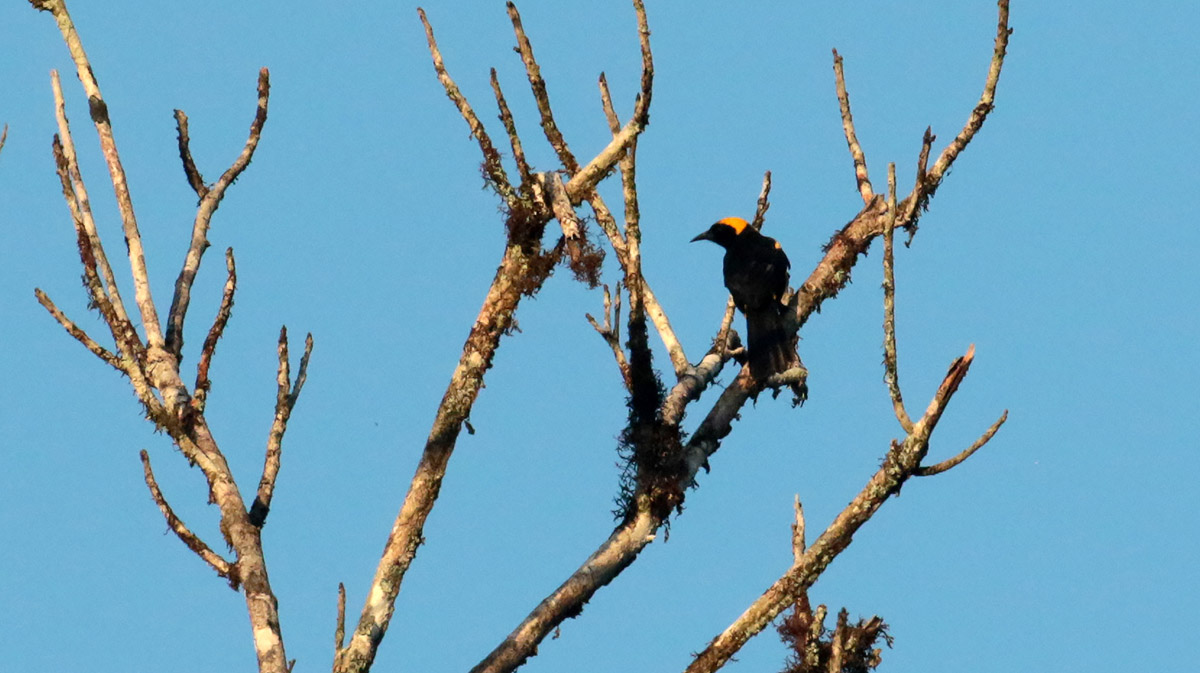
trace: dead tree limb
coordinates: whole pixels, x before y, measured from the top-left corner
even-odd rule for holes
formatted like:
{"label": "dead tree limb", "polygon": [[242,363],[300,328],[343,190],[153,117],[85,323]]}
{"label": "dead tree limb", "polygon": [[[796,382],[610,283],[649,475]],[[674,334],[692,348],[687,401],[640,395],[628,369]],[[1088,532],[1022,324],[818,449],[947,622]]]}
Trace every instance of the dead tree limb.
{"label": "dead tree limb", "polygon": [[250,127],[249,136],[241,152],[231,165],[213,185],[205,185],[191,155],[186,113],[175,109],[180,153],[186,177],[199,198],[190,244],[181,270],[177,279],[169,315],[166,340],[168,350],[178,359],[182,359],[183,329],[192,287],[203,255],[209,245],[207,235],[211,220],[229,187],[248,166],[258,145],[267,116],[270,84],[268,71],[264,67],[259,74],[257,88],[258,97],[255,115]]}
{"label": "dead tree limb", "polygon": [[[511,330],[521,299],[538,291],[559,259],[560,251],[543,251],[540,241],[548,221],[555,216],[553,205],[558,185],[529,169],[497,79],[493,79],[493,91],[501,108],[501,118],[518,161],[521,184],[512,186],[500,158],[485,128],[447,70],[424,10],[417,10],[426,35],[435,71],[446,93],[466,121],[482,152],[485,178],[505,202],[507,213],[507,239],[502,258],[437,412],[414,477],[390,533],[357,624],[346,645],[335,653],[334,672],[342,673],[368,671],[388,627],[400,587],[422,541],[425,522],[434,505],[461,428],[465,425],[502,337]],[[581,167],[552,120],[546,88],[516,9],[510,2],[509,11],[533,95],[541,114],[545,135],[558,154],[569,179],[560,187],[567,202],[573,206],[590,197],[596,186],[624,156],[648,122],[650,66],[648,49],[643,50],[643,89],[636,102],[634,115],[596,156]],[[641,27],[645,25],[644,9],[635,1]]]}
{"label": "dead tree limb", "polygon": [[[568,617],[577,616],[591,596],[627,568],[654,538],[667,517],[641,505],[629,513],[624,521],[560,586],[544,598],[501,643],[473,669],[473,673],[499,673],[513,670],[536,652],[537,645]],[[889,208],[888,202],[868,188],[865,155],[862,160],[860,189],[866,205],[847,225],[833,235],[825,255],[791,299],[797,328],[803,326],[824,301],[833,297],[848,283],[850,270],[889,223],[903,228],[913,223],[931,194],[929,179],[918,179],[918,185],[903,203]],[[747,400],[756,392],[755,383],[744,368],[719,397],[683,449],[679,484],[685,488],[694,484],[699,470],[708,466],[708,459],[718,448]],[[720,343],[695,366],[685,370],[664,400],[661,421],[666,424],[678,423],[687,404],[697,399],[722,369],[730,354]],[[1007,2],[1002,0],[996,49],[984,96],[994,91],[1007,40]],[[614,224],[601,225],[615,248],[624,244],[624,255],[630,256],[628,236],[621,236]],[[965,131],[967,142],[980,128],[989,108],[976,107]],[[592,204],[599,220],[612,217],[608,208]],[[854,138],[852,117],[842,117],[849,138]],[[764,210],[770,183],[766,183],[761,201]],[[920,164],[923,170],[928,149],[923,149]],[[726,312],[725,323],[732,319],[732,311]],[[602,82],[602,98],[606,96],[607,86]],[[932,136],[927,134],[926,145],[932,142]],[[856,175],[860,172],[856,155]]]}
{"label": "dead tree limb", "polygon": [[974,350],[973,345],[963,357],[958,358],[951,366],[921,419],[914,424],[912,432],[901,442],[893,441],[879,469],[851,502],[835,519],[826,530],[795,562],[790,569],[723,632],[713,639],[686,669],[687,673],[698,673],[715,671],[731,658],[749,638],[758,633],[811,586],[825,569],[850,543],[855,532],[893,495],[897,494],[905,482],[917,473],[929,448],[929,439],[951,398],[966,375],[973,360]]}
{"label": "dead tree limb", "polygon": [[[204,416],[209,364],[229,317],[236,283],[232,253],[227,253],[228,278],[218,313],[201,354],[195,389],[190,392],[181,377],[182,331],[192,281],[198,270],[212,216],[229,186],[249,163],[266,120],[269,79],[265,68],[259,74],[257,109],[248,140],[239,156],[214,185],[206,186],[190,154],[186,114],[178,113],[180,152],[186,178],[200,197],[189,248],[180,272],[165,331],[153,301],[146,260],[131,195],[113,133],[109,111],[64,0],[30,0],[34,8],[52,13],[77,69],[109,173],[121,219],[143,339],[126,310],[94,220],[65,110],[65,102],[57,72],[51,77],[59,132],[53,143],[54,159],[75,232],[90,303],[100,314],[112,334],[115,350],[109,351],[76,328],[39,289],[38,298],[68,332],[101,358],[127,375],[150,420],[168,435],[191,464],[200,468],[208,483],[211,500],[220,509],[220,531],[237,558],[231,563],[216,554],[179,520],[156,484],[147,454],[143,453],[144,475],[152,496],[176,536],[245,596],[260,672],[285,673],[290,667],[285,655],[276,599],[269,583],[261,539],[262,516],[252,517]],[[278,442],[302,384],[307,355],[283,403],[278,403],[266,460],[277,471]]]}
{"label": "dead tree limb", "polygon": [[874,197],[874,193],[869,179],[865,156],[858,140],[853,121],[848,93],[846,87],[842,58],[834,48],[833,53],[836,91],[841,113],[844,133],[853,162],[858,189],[865,204],[869,204]]}
{"label": "dead tree limb", "polygon": [[183,521],[176,515],[162,493],[155,478],[147,451],[143,450],[139,454],[143,465],[145,481],[153,499],[162,513],[168,525],[181,541],[207,563],[222,577],[234,582],[232,564],[215,552],[185,525]]}

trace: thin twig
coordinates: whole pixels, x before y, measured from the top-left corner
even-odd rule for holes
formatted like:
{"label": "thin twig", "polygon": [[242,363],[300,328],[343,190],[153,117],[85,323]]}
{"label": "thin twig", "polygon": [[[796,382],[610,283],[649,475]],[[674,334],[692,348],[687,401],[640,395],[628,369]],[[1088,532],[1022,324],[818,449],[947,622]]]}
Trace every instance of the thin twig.
{"label": "thin twig", "polygon": [[771,171],[767,170],[764,174],[762,187],[757,202],[755,214],[751,224],[756,230],[761,230],[763,226],[766,214],[771,204],[768,199],[772,184],[772,178]]}
{"label": "thin twig", "polygon": [[[597,221],[607,236],[617,256],[623,270],[628,267],[626,245],[624,235],[598,192],[594,191],[587,197],[597,217]],[[602,107],[609,125],[611,133],[615,136],[620,133],[621,126],[612,103],[611,96],[605,74],[601,73],[598,80],[601,96]]]}
{"label": "thin twig", "polygon": [[263,470],[256,496],[250,510],[249,517],[251,524],[261,528],[269,513],[276,480],[281,464],[281,453],[282,441],[287,429],[287,424],[307,377],[307,370],[313,346],[312,334],[307,334],[305,348],[294,383],[291,381],[288,348],[287,330],[284,326],[280,332],[278,347],[277,397],[274,417],[268,439]]}
{"label": "thin twig", "polygon": [[635,302],[633,286],[637,287],[636,298],[653,324],[666,349],[677,379],[681,379],[690,372],[691,366],[686,354],[664,310],[641,271],[640,244],[640,218],[635,177],[635,160],[636,142],[634,142],[620,162],[626,207],[625,211],[626,271],[626,286],[630,287],[631,305]]}
{"label": "thin twig", "polygon": [[335,630],[335,656],[341,652],[344,648],[345,624],[346,592],[343,583],[339,582],[338,589],[337,616],[337,620]]}
{"label": "thin twig", "polygon": [[532,92],[540,114],[542,128],[547,139],[557,154],[568,176],[574,176],[579,170],[579,164],[567,145],[566,141],[556,123],[552,111],[544,79],[541,77],[540,68],[534,56],[531,44],[524,30],[518,10],[512,2],[507,2],[507,9],[518,43],[518,50],[526,69]]}
{"label": "thin twig", "polygon": [[843,67],[843,60],[835,48],[833,51],[837,98],[839,102],[844,131],[854,166],[858,189],[865,204],[869,204],[874,195],[868,175],[865,157],[856,135],[854,124],[851,112],[849,97],[846,88]]}
{"label": "thin twig", "polygon": [[642,129],[649,124],[649,112],[653,88],[653,77],[654,73],[653,60],[650,42],[650,30],[643,0],[633,0],[638,26],[639,43],[643,66],[640,81],[640,91],[635,102],[635,110],[630,122],[636,122]]}
{"label": "thin twig", "polygon": [[52,149],[63,195],[69,209],[76,234],[77,248],[84,271],[84,283],[89,295],[91,304],[98,310],[117,343],[119,352],[129,350],[123,347],[124,336],[129,334],[129,326],[122,324],[106,294],[97,266],[97,260],[83,220],[83,214],[70,175],[70,163],[67,158],[60,137],[56,134],[53,139]]}
{"label": "thin twig", "polygon": [[620,342],[619,328],[620,323],[621,290],[620,283],[616,287],[615,298],[611,293],[606,283],[603,287],[604,315],[604,325],[600,325],[591,314],[584,314],[591,326],[596,330],[609,346],[613,353],[625,386],[628,391],[631,386],[631,381],[628,361]]}
{"label": "thin twig", "polygon": [[926,208],[931,194],[928,188],[929,184],[927,180],[927,166],[932,144],[937,138],[928,126],[923,134],[922,147],[919,154],[916,175],[913,188],[908,197],[903,202],[903,214],[898,216],[894,225],[904,228],[908,231],[909,235],[905,243],[906,247],[910,246],[918,229],[917,224],[922,210]]}
{"label": "thin twig", "polygon": [[9,124],[5,123],[2,131],[0,131],[0,150],[2,150],[5,144],[7,137],[8,129],[8,125]]}
{"label": "thin twig", "polygon": [[982,126],[988,115],[994,108],[995,92],[1001,72],[1009,38],[1013,30],[1008,26],[1009,12],[1009,0],[998,0],[999,16],[993,54],[984,88],[979,101],[972,111],[962,130],[956,137],[941,153],[929,172],[929,194],[933,193],[948,169],[958,155],[969,143]]}
{"label": "thin twig", "polygon": [[641,297],[647,315],[651,320],[666,349],[676,377],[680,378],[688,375],[691,369],[690,362],[666,314],[648,282],[642,276],[641,283],[642,290]]}
{"label": "thin twig", "polygon": [[894,268],[894,228],[896,220],[896,186],[895,165],[893,161],[888,168],[888,211],[883,232],[884,246],[883,264],[884,278],[883,282],[885,315],[884,322],[885,337],[884,342],[885,379],[893,405],[895,415],[905,433],[911,433],[913,424],[905,409],[899,383],[895,325],[895,306],[894,295],[895,291]]}
{"label": "thin twig", "polygon": [[731,336],[736,336],[732,329],[732,325],[736,310],[736,306],[731,295],[727,300],[727,304],[715,338],[714,342],[720,346],[727,354],[735,349],[732,345]]}
{"label": "thin twig", "polygon": [[805,552],[806,546],[806,526],[803,508],[799,495],[795,493],[794,500],[794,514],[795,520],[792,527],[792,544],[794,560],[798,563]]}
{"label": "thin twig", "polygon": [[620,158],[630,143],[634,142],[649,123],[649,112],[652,95],[654,66],[649,40],[650,32],[644,5],[642,0],[633,0],[638,22],[638,29],[642,60],[641,87],[635,101],[634,111],[630,119],[620,131],[616,133],[610,143],[586,165],[573,175],[566,185],[568,193],[573,203],[587,196]]}
{"label": "thin twig", "polygon": [[102,360],[119,371],[125,373],[121,360],[115,355],[96,342],[72,321],[64,315],[47,295],[40,288],[35,288],[35,294],[37,299],[64,328],[70,335],[81,343],[90,351]]}
{"label": "thin twig", "polygon": [[428,45],[437,76],[447,95],[455,105],[470,128],[471,136],[476,139],[483,155],[483,167],[488,179],[509,207],[514,207],[517,201],[517,195],[511,184],[503,167],[500,154],[495,148],[484,126],[446,69],[431,26],[423,9],[418,7],[418,15],[424,27]]}
{"label": "thin twig", "polygon": [[180,111],[176,111],[176,118],[179,123],[180,152],[183,157],[185,172],[193,187],[198,183],[202,189],[197,189],[200,200],[194,222],[189,248],[175,284],[174,293],[168,317],[166,347],[178,360],[182,358],[184,324],[190,301],[190,293],[203,256],[209,245],[207,234],[213,217],[228,189],[237,178],[248,166],[258,145],[267,118],[270,87],[268,69],[261,68],[257,82],[257,100],[255,116],[251,124],[247,140],[241,152],[231,165],[211,187],[204,187],[202,179],[194,165],[189,166],[191,157],[187,141],[187,117]]}
{"label": "thin twig", "polygon": [[[640,298],[647,315],[651,320],[666,348],[677,379],[684,377],[691,369],[690,362],[660,303],[640,271],[640,212],[636,182],[636,138],[618,163],[621,171],[626,225],[623,233],[618,230],[602,198],[594,191],[589,198],[598,220],[608,236],[625,273],[627,285],[632,273],[641,286]],[[612,133],[616,136],[621,132],[619,120],[612,103],[611,94],[604,73],[599,78],[602,105]],[[639,14],[639,27],[645,14]]]}
{"label": "thin twig", "polygon": [[[72,211],[72,216],[82,222],[94,260],[102,275],[105,286],[105,291],[116,315],[122,323],[130,324],[113,272],[101,242],[90,205],[90,200],[79,168],[73,139],[65,111],[65,102],[57,70],[51,70],[51,82],[55,103],[56,118],[59,131],[59,145],[71,182],[71,198],[67,199]],[[124,343],[126,334],[113,335],[118,339],[119,348],[131,345]],[[68,190],[64,184],[64,197]]]}
{"label": "thin twig", "polygon": [[623,270],[626,266],[627,252],[625,243],[614,217],[604,201],[594,190],[587,198],[588,202],[592,209],[598,223],[608,238]]}
{"label": "thin twig", "polygon": [[1007,420],[1008,410],[1005,410],[1000,418],[978,439],[968,448],[954,457],[932,466],[917,468],[913,475],[918,477],[932,476],[946,471],[960,464],[989,442],[998,430]]}
{"label": "thin twig", "polygon": [[232,248],[226,248],[227,279],[223,290],[222,299],[216,316],[203,345],[197,366],[197,372],[193,395],[194,403],[198,410],[203,411],[211,385],[208,374],[217,344],[230,318],[233,305],[237,281],[235,261]]}
{"label": "thin twig", "polygon": [[164,516],[168,525],[182,542],[215,570],[219,576],[228,579],[233,583],[237,580],[231,576],[233,567],[231,563],[215,552],[188,528],[180,518],[175,514],[163,495],[155,479],[147,451],[141,450],[140,455],[144,472],[144,478],[154,501]]}
{"label": "thin twig", "polygon": [[177,139],[180,156],[184,171],[189,184],[196,193],[199,199],[203,199],[209,191],[201,173],[196,166],[190,148],[190,140],[187,114],[183,110],[175,109],[174,114],[177,124]]}
{"label": "thin twig", "polygon": [[517,165],[522,187],[526,187],[533,183],[533,173],[527,162],[515,123],[514,119],[502,91],[495,68],[491,68],[490,73],[491,83],[500,113],[500,118],[508,135],[514,159]]}
{"label": "thin twig", "polygon": [[[820,640],[824,630],[824,621],[827,616],[828,609],[826,605],[820,604],[815,611],[810,622],[810,630],[808,636],[808,647],[806,650],[806,663],[815,670],[819,663],[820,653]],[[807,595],[801,594],[803,602],[807,602]]]}

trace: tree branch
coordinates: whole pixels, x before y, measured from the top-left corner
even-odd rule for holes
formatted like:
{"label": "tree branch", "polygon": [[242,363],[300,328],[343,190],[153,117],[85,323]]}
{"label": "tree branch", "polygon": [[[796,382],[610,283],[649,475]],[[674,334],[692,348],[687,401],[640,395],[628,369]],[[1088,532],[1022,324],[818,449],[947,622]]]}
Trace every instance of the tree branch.
{"label": "tree branch", "polygon": [[[113,333],[120,350],[131,350],[135,353],[140,350],[140,341],[130,322],[110,265],[106,255],[96,227],[86,187],[79,168],[73,139],[65,111],[65,103],[58,72],[51,70],[51,82],[55,103],[56,122],[60,131],[54,148],[61,179],[64,172],[70,179],[70,185],[63,181],[63,191],[74,220],[82,225],[90,250],[84,251],[81,246],[81,254],[89,255],[91,259],[85,260],[85,270],[93,262],[103,275],[104,287],[103,292],[112,308],[113,313],[122,326]],[[93,300],[99,303],[100,297],[93,292]],[[138,348],[134,349],[132,342],[137,342]]]}
{"label": "tree branch", "polygon": [[183,110],[175,109],[174,114],[177,124],[177,138],[179,151],[185,174],[189,184],[196,193],[199,199],[203,199],[208,192],[208,188],[200,172],[196,166],[190,148],[190,140],[187,114]]}
{"label": "tree branch", "polygon": [[337,615],[337,620],[335,630],[335,658],[339,655],[344,648],[345,622],[346,594],[344,584],[339,581],[338,590]]}
{"label": "tree branch", "polygon": [[226,248],[227,279],[223,290],[222,299],[217,314],[205,340],[198,362],[195,385],[193,391],[193,403],[196,409],[203,412],[211,385],[208,374],[218,341],[221,337],[231,315],[237,280],[235,261],[232,248]]}
{"label": "tree branch", "polygon": [[631,381],[628,361],[620,343],[619,325],[620,327],[621,287],[618,282],[615,294],[611,294],[608,285],[603,285],[604,317],[604,323],[602,327],[591,314],[584,314],[591,326],[596,330],[612,350],[626,389],[631,389]]}
{"label": "tree branch", "polygon": [[913,188],[909,195],[902,204],[902,213],[893,224],[893,230],[897,223],[909,232],[909,237],[905,243],[906,247],[910,246],[918,228],[917,224],[922,210],[926,208],[931,194],[928,188],[929,184],[927,180],[927,166],[932,144],[936,138],[932,133],[931,128],[927,127],[923,135],[922,146],[919,154],[916,175]]}
{"label": "tree branch", "polygon": [[1009,14],[1009,0],[998,0],[998,24],[993,53],[983,91],[979,101],[969,116],[962,130],[955,138],[941,153],[930,170],[928,178],[929,184],[928,190],[931,195],[937,188],[946,172],[957,157],[966,147],[983,125],[988,115],[994,108],[995,92],[1002,69],[1009,37],[1013,30],[1008,26]]}
{"label": "tree branch", "polygon": [[[89,306],[97,309],[108,326],[119,326],[121,330],[110,330],[120,351],[130,351],[123,343],[123,336],[129,334],[129,326],[123,323],[117,315],[107,295],[99,275],[96,256],[85,226],[79,200],[72,183],[70,163],[58,134],[53,137],[52,149],[64,199],[69,209],[76,234],[76,242],[83,271],[83,281],[89,296]],[[136,353],[140,344],[140,340],[132,350]],[[132,365],[137,364],[132,361],[126,364]]]}
{"label": "tree branch", "polygon": [[142,450],[140,454],[146,484],[154,501],[164,516],[168,525],[182,542],[215,570],[219,576],[229,580],[231,587],[236,589],[239,581],[230,562],[211,550],[211,548],[192,532],[176,514],[167,502],[155,479],[147,451]]}
{"label": "tree branch", "polygon": [[263,526],[269,513],[276,480],[280,467],[282,442],[291,413],[294,408],[306,379],[308,366],[313,346],[312,334],[307,334],[304,353],[293,385],[290,376],[287,331],[284,326],[279,333],[278,352],[277,397],[274,416],[267,444],[264,466],[256,496],[249,513],[250,523],[259,528]]}
{"label": "tree branch", "polygon": [[534,179],[532,170],[527,162],[511,111],[508,106],[499,83],[495,68],[491,68],[490,73],[490,79],[500,113],[500,118],[505,128],[509,138],[514,160],[517,165],[522,187],[525,187],[532,184]]}
{"label": "tree branch", "polygon": [[630,119],[613,138],[608,145],[585,166],[572,176],[566,186],[568,195],[574,203],[586,197],[619,159],[630,143],[634,142],[649,123],[649,111],[652,94],[654,66],[649,40],[650,32],[644,5],[642,0],[633,0],[637,19],[642,60],[641,87],[635,102],[634,111]]}
{"label": "tree branch", "polygon": [[[625,230],[621,233],[599,193],[593,192],[588,198],[619,259],[628,285],[630,273],[640,280],[642,301],[647,315],[654,325],[668,353],[677,379],[684,377],[691,369],[690,363],[676,334],[666,314],[640,270],[640,211],[636,182],[636,142],[632,142],[618,163],[622,176],[623,198],[625,205]],[[602,106],[614,138],[621,133],[620,122],[613,105],[606,77],[603,72],[599,78]],[[645,27],[645,16],[643,7],[639,16],[639,33],[643,38],[644,85],[647,69],[652,73],[652,63],[649,59],[648,31]]]}
{"label": "tree branch", "polygon": [[792,527],[792,544],[794,561],[799,562],[802,558],[806,548],[806,526],[803,508],[799,495],[797,493],[794,497],[794,507],[795,521]]}
{"label": "tree branch", "polygon": [[418,15],[425,30],[428,45],[437,76],[447,95],[467,122],[472,135],[477,141],[483,155],[483,169],[489,183],[493,185],[510,209],[515,207],[518,196],[508,179],[501,160],[501,155],[495,148],[484,126],[446,69],[431,26],[423,9],[418,7]]}
{"label": "tree branch", "polygon": [[[162,347],[164,342],[158,317],[151,294],[143,247],[126,178],[113,136],[107,107],[77,32],[63,0],[31,0],[34,7],[51,13],[55,19],[77,69],[78,76],[88,98],[90,113],[100,140],[103,155],[109,171],[122,221],[134,285],[136,302],[140,312],[149,349]],[[157,364],[152,357],[151,367]]]}
{"label": "tree branch", "polygon": [[757,202],[755,214],[751,224],[756,230],[761,230],[764,223],[766,213],[770,207],[769,196],[772,184],[772,180],[771,171],[767,170],[764,174],[762,187]]}
{"label": "tree branch", "polygon": [[881,466],[859,493],[822,534],[776,582],[721,634],[714,638],[686,669],[687,673],[704,673],[714,671],[724,665],[752,636],[757,634],[813,584],[823,571],[850,543],[855,532],[874,515],[887,499],[899,492],[904,482],[914,475],[928,449],[929,439],[948,403],[969,369],[974,353],[973,345],[965,355],[953,363],[925,413],[902,443],[894,441]]}
{"label": "tree branch", "polygon": [[119,371],[125,373],[121,360],[116,356],[98,344],[73,322],[64,315],[47,295],[40,289],[35,288],[35,295],[38,300],[69,334],[102,360]]}
{"label": "tree branch", "polygon": [[[567,617],[577,615],[587,600],[631,563],[652,538],[664,519],[639,509],[628,519],[562,584],[536,607],[499,646],[473,669],[476,673],[510,671],[534,654],[538,643]],[[848,273],[859,255],[865,252],[871,240],[883,232],[883,217],[888,211],[884,199],[872,196],[863,211],[836,235],[827,248],[825,257],[793,299],[798,324],[803,325],[824,299],[834,296],[849,280]],[[687,446],[685,483],[690,483],[724,436],[730,431],[731,423],[754,389],[754,383],[744,370],[726,389]],[[682,377],[663,405],[663,423],[677,422],[686,403],[678,400],[694,399],[690,393],[702,388],[720,368],[727,354],[710,353],[704,359],[696,374]],[[589,165],[603,165],[622,158],[629,147],[628,139],[637,134],[631,126],[643,118],[644,109],[639,109],[627,125],[614,135],[613,141]],[[588,198],[592,174],[586,166],[566,184],[566,190],[573,203],[578,197]],[[592,205],[616,250],[621,240],[630,258],[628,237],[623,242],[609,213],[597,199]],[[643,85],[648,82],[652,73],[648,50],[644,50]],[[606,85],[601,81],[602,99],[606,98]],[[639,106],[648,100],[648,93],[638,100]]]}
{"label": "tree branch", "polygon": [[610,582],[635,560],[637,555],[654,539],[654,532],[658,524],[648,512],[643,511],[618,527],[598,549],[561,585],[541,602],[502,643],[472,669],[470,673],[494,673],[512,671],[536,653],[537,645],[559,624],[569,615],[577,614],[579,608],[600,588]]}
{"label": "tree branch", "polygon": [[833,53],[837,97],[839,102],[844,132],[853,161],[858,189],[865,204],[870,204],[874,196],[871,184],[869,180],[865,157],[856,135],[848,94],[846,88],[843,67],[843,59],[834,48]]}
{"label": "tree branch", "polygon": [[573,176],[579,172],[579,164],[569,149],[565,140],[555,121],[549,100],[545,82],[540,73],[540,68],[534,56],[531,44],[524,30],[518,10],[512,2],[507,2],[507,9],[518,43],[518,50],[526,69],[529,82],[541,119],[541,125],[548,141],[559,157],[568,175]]}
{"label": "tree branch", "polygon": [[896,195],[895,164],[890,162],[888,177],[889,192],[888,203],[888,215],[883,233],[884,243],[883,270],[884,308],[885,312],[884,325],[885,334],[884,351],[885,379],[893,405],[895,415],[903,430],[907,433],[912,432],[912,422],[905,409],[899,383],[896,345],[894,305],[895,282],[894,277],[894,229],[896,218]]}
{"label": "tree branch", "polygon": [[513,326],[515,313],[525,289],[539,287],[549,272],[548,268],[539,276],[531,276],[531,259],[521,245],[511,244],[506,246],[501,262],[465,344],[459,361],[440,404],[414,477],[393,526],[370,588],[357,626],[346,647],[335,661],[334,670],[338,672],[364,672],[369,669],[389,624],[401,584],[423,540],[423,526],[434,505],[461,427],[468,417],[501,338]]}
{"label": "tree branch", "polygon": [[[607,236],[623,270],[627,267],[627,251],[624,235],[618,226],[611,212],[597,192],[593,191],[587,198],[595,214],[598,223]],[[612,104],[611,95],[605,74],[601,73],[598,80],[601,96],[601,103],[612,133],[614,137],[620,132],[621,126]]]}
{"label": "tree branch", "polygon": [[[178,356],[167,349],[152,298],[143,249],[125,176],[113,137],[108,111],[63,0],[32,0],[33,7],[53,13],[71,54],[86,94],[121,214],[136,299],[146,336],[144,346],[123,308],[92,217],[65,115],[65,107],[57,74],[52,76],[61,141],[56,144],[56,160],[74,222],[88,289],[114,335],[123,367],[154,424],[167,432],[190,463],[199,467],[208,482],[211,500],[221,509],[221,532],[238,557],[235,563],[205,559],[241,586],[249,614],[260,673],[283,673],[289,669],[280,629],[277,601],[269,585],[259,529],[250,523],[248,512],[228,465],[208,427],[201,410],[190,404],[189,394],[180,377]],[[220,194],[247,164],[265,113],[265,72],[260,85],[260,114],[252,128],[252,138],[242,156],[205,197],[213,210]],[[147,476],[153,496],[156,489],[151,475]],[[176,531],[186,543],[190,536]]]}
{"label": "tree branch", "polygon": [[59,132],[52,145],[58,174],[77,235],[77,245],[84,270],[84,277],[92,302],[104,318],[114,339],[122,369],[129,377],[135,393],[151,418],[158,419],[163,415],[162,405],[154,394],[145,369],[146,355],[145,347],[128,317],[96,227],[87,192],[78,163],[73,140],[65,111],[65,101],[57,71],[51,70],[51,84],[55,102],[55,114]]}
{"label": "tree branch", "polygon": [[916,468],[914,475],[919,477],[932,476],[947,471],[960,464],[989,442],[1001,426],[1006,422],[1009,410],[1005,410],[1000,418],[978,439],[964,451],[952,458],[932,466]]}
{"label": "tree branch", "polygon": [[181,110],[176,111],[180,150],[185,173],[200,199],[195,218],[189,248],[176,282],[167,324],[166,347],[178,361],[182,359],[183,330],[190,299],[191,288],[198,272],[202,257],[209,246],[207,235],[213,217],[229,187],[248,166],[258,145],[267,117],[270,87],[268,69],[261,68],[257,84],[257,102],[255,116],[251,124],[248,138],[241,152],[231,165],[211,187],[206,187],[191,158],[187,129],[187,117]]}

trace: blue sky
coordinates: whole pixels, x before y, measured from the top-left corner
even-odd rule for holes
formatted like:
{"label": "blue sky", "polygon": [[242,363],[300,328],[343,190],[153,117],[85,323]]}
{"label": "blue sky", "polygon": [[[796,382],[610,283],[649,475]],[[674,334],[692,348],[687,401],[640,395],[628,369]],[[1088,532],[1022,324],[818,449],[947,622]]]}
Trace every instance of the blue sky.
{"label": "blue sky", "polygon": [[[938,458],[963,449],[1007,407],[1010,421],[986,449],[952,473],[912,483],[867,526],[812,591],[813,601],[887,619],[897,640],[882,670],[1187,671],[1200,582],[1197,512],[1200,237],[1196,202],[1200,8],[1184,2],[1017,3],[997,109],[941,188],[912,248],[897,253],[900,374],[912,410],[923,408],[951,360],[976,343],[976,363],[933,438]],[[244,490],[257,481],[274,398],[274,344],[280,324],[317,340],[307,386],[293,416],[265,545],[289,654],[302,672],[329,668],[337,582],[344,581],[356,615],[437,405],[498,260],[504,235],[494,196],[480,188],[478,150],[435,79],[414,7],[311,3],[73,3],[71,8],[108,102],[162,307],[185,251],[195,200],[178,165],[172,108],[189,113],[196,161],[211,180],[237,155],[252,115],[257,68],[272,69],[271,115],[255,160],[218,211],[192,307],[189,364],[220,298],[220,249],[233,245],[240,269],[238,303],[214,365],[208,416]],[[137,450],[149,450],[163,489],[183,518],[210,541],[219,538],[202,479],[142,417],[127,384],[67,336],[32,298],[37,285],[95,335],[49,150],[54,124],[48,70],[60,69],[95,208],[113,259],[121,251],[119,223],[71,64],[51,18],[15,1],[0,8],[0,120],[11,128],[0,158],[0,449],[2,650],[14,671],[249,670],[254,662],[243,601],[166,530],[143,485]],[[686,242],[722,215],[751,215],[764,169],[775,173],[767,230],[784,244],[796,275],[809,273],[825,241],[860,208],[833,93],[830,47],[842,52],[858,131],[878,187],[891,160],[909,185],[923,129],[930,124],[942,145],[958,131],[981,90],[996,24],[992,1],[649,4],[657,76],[650,127],[638,147],[645,272],[693,359],[708,346],[725,300],[718,249]],[[461,671],[474,665],[609,533],[625,399],[609,351],[582,318],[602,301],[562,272],[519,311],[521,332],[504,342],[454,458],[375,670]],[[811,371],[811,400],[801,410],[765,399],[746,409],[672,529],[527,664],[527,671],[679,670],[788,567],[792,494],[801,494],[814,536],[861,487],[898,431],[882,381],[878,249],[856,267],[854,283],[805,327],[801,352]],[[608,141],[594,78],[605,71],[623,116],[630,114],[639,68],[633,12],[624,2],[519,4],[567,139],[581,156]],[[496,67],[537,169],[556,167],[539,131],[502,2],[425,4],[450,71],[488,124],[494,119],[487,68]],[[772,631],[750,642],[727,671],[778,670],[785,654]]]}

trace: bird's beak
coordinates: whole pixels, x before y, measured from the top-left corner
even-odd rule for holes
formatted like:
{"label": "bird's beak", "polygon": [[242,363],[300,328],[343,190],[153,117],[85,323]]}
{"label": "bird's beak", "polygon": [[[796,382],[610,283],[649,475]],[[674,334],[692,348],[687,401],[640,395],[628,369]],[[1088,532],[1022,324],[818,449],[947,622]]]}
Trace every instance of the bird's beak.
{"label": "bird's beak", "polygon": [[710,231],[706,231],[691,239],[691,242],[706,240],[711,240]]}

